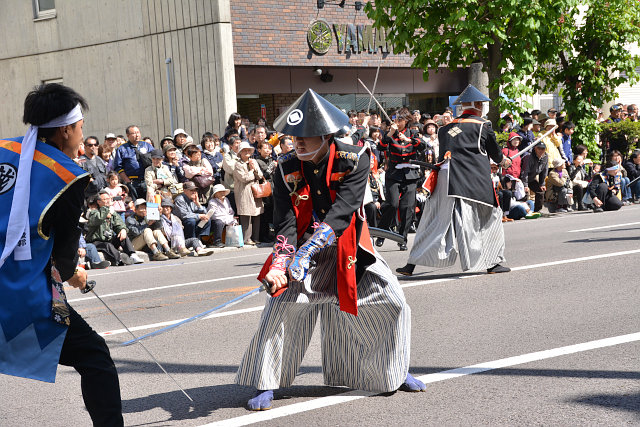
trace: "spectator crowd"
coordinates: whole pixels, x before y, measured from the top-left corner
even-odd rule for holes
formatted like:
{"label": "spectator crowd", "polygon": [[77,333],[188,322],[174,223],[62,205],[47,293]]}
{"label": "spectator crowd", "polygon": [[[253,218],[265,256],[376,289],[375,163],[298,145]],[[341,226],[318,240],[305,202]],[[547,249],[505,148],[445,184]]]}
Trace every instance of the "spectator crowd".
{"label": "spectator crowd", "polygon": [[[177,129],[156,143],[150,138],[143,137],[138,126],[128,126],[124,135],[107,134],[101,142],[94,136],[87,137],[75,161],[92,176],[85,191],[86,211],[81,220],[84,231],[79,250],[82,264],[89,269],[144,262],[138,251],[148,252],[150,260],[159,261],[183,257],[211,255],[213,248],[224,247],[231,234],[243,237],[233,245],[272,245],[275,238],[273,227],[273,199],[269,191],[279,157],[294,149],[293,137],[272,131],[263,117],[252,126],[248,118],[232,113],[222,136],[207,131],[197,140],[184,129]],[[540,217],[543,207],[552,212],[616,210],[640,200],[640,149],[625,153],[604,143],[602,158],[597,162],[590,160],[587,146],[571,143],[576,126],[564,114],[552,108],[545,114],[538,110],[523,113],[518,117],[503,115],[496,131],[505,134],[503,153],[510,157],[527,148],[526,154],[514,158],[510,167],[503,170],[492,163],[491,174],[503,214],[503,222]],[[421,184],[433,171],[427,166],[441,159],[438,141],[438,129],[454,120],[454,112],[449,108],[433,116],[403,107],[386,118],[374,113],[348,111],[351,127],[334,136],[345,142],[371,149],[369,184],[364,201],[367,220],[370,226],[393,230],[404,235],[414,231],[430,194]],[[638,120],[638,106],[611,106],[609,121]],[[410,164],[409,159],[418,160],[422,165]]]}

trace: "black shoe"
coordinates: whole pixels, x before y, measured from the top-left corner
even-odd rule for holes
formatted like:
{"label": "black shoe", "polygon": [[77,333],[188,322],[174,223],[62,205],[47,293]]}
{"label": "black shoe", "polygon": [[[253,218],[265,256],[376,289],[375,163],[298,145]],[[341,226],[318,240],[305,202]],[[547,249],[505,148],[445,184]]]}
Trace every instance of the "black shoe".
{"label": "black shoe", "polygon": [[375,246],[380,247],[382,247],[384,243],[385,239],[383,238],[377,238],[375,241]]}
{"label": "black shoe", "polygon": [[398,273],[405,276],[412,276],[413,272],[415,268],[414,264],[407,263],[404,267],[397,268],[396,271]]}
{"label": "black shoe", "polygon": [[91,268],[94,269],[104,269],[110,266],[112,266],[111,265],[110,261],[105,260],[98,263],[91,263]]}
{"label": "black shoe", "polygon": [[407,247],[406,243],[398,243],[399,249],[401,251],[407,251],[408,248]]}
{"label": "black shoe", "polygon": [[121,265],[131,265],[135,262],[130,258],[130,256],[124,253],[121,253],[120,256],[121,261]]}
{"label": "black shoe", "polygon": [[408,230],[408,233],[416,233],[416,226],[415,222],[411,224]]}
{"label": "black shoe", "polygon": [[512,270],[510,268],[502,266],[503,265],[497,264],[496,265],[488,269],[487,268],[487,273],[489,274],[504,273],[509,272]]}
{"label": "black shoe", "polygon": [[604,211],[602,207],[595,207],[593,210],[594,213],[599,213]]}

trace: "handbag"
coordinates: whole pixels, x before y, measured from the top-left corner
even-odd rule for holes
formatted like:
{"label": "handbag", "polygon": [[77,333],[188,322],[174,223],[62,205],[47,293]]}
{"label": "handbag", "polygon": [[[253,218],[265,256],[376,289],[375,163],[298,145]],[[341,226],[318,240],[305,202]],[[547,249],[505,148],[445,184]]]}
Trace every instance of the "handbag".
{"label": "handbag", "polygon": [[194,176],[191,179],[199,189],[206,189],[210,186],[215,182],[215,178],[211,175],[203,175],[199,174]]}
{"label": "handbag", "polygon": [[251,184],[251,188],[253,195],[255,199],[264,198],[271,196],[272,192],[271,183],[263,178],[262,182],[258,182]]}

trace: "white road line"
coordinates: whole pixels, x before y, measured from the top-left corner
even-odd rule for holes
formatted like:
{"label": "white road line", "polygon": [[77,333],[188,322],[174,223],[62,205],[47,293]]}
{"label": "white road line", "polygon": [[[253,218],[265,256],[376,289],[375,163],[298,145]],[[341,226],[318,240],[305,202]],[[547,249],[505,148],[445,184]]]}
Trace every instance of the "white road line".
{"label": "white road line", "polygon": [[160,265],[156,265],[147,267],[134,268],[130,268],[111,270],[107,272],[93,274],[91,270],[89,273],[89,279],[102,276],[124,273],[128,273],[140,271],[153,269],[173,267],[177,265],[197,264],[198,263],[210,262],[226,260],[241,258],[251,257],[259,255],[266,255],[271,252],[257,252],[252,254],[246,255],[241,255],[232,257],[218,258],[213,258],[210,256],[205,259],[200,260],[191,262],[182,262],[164,263]]}
{"label": "white road line", "polygon": [[636,225],[640,224],[640,222],[632,222],[630,223],[616,224],[597,227],[587,228],[574,230],[570,230],[567,232],[572,233],[574,233],[588,231],[604,229],[611,228],[615,228],[632,225]]}
{"label": "white road line", "polygon": [[[629,334],[613,337],[562,347],[515,356],[431,374],[424,375],[417,378],[427,384],[456,378],[464,376],[513,366],[586,351],[633,342],[640,341],[640,333]],[[316,409],[335,405],[375,395],[378,393],[358,391],[351,391],[341,394],[319,398],[280,407],[267,411],[252,413],[248,415],[223,420],[207,424],[200,427],[242,426],[288,416]]]}
{"label": "white road line", "polygon": [[[148,292],[172,288],[188,286],[199,284],[206,283],[230,280],[241,278],[253,277],[257,276],[255,272],[250,274],[242,275],[218,278],[177,284],[163,286],[157,287],[140,289],[120,292],[108,294],[100,295],[102,299],[109,297],[138,293]],[[69,303],[90,300],[95,300],[95,297],[84,297],[80,298],[68,300]]]}
{"label": "white road line", "polygon": [[[549,262],[516,267],[512,267],[512,271],[526,270],[545,267],[549,266],[567,264],[576,262],[635,254],[640,253],[640,249],[610,253]],[[457,280],[473,278],[486,275],[484,273],[480,273],[476,275],[460,276],[456,276],[448,278],[432,279],[402,284],[400,288],[407,288]],[[205,318],[221,317],[222,314],[229,315],[241,314],[260,310],[265,306],[256,306],[247,309],[235,310],[217,314],[216,313]],[[165,326],[184,320],[180,319],[154,324],[146,325],[130,328],[132,330],[138,330],[151,329],[156,327]],[[123,329],[100,333],[102,335],[115,335],[127,332]],[[236,276],[241,277],[254,276],[256,273],[243,276]],[[68,301],[73,303],[73,300]],[[229,279],[227,278],[221,280]]]}

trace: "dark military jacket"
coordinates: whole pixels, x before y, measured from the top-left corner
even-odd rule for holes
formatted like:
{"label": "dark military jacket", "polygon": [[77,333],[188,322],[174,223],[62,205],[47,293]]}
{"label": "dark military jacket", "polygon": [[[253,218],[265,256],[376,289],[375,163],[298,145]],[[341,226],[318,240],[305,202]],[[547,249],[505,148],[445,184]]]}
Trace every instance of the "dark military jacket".
{"label": "dark military jacket", "polygon": [[465,199],[490,206],[497,206],[498,202],[491,179],[490,163],[489,158],[493,159],[497,164],[503,160],[503,154],[498,146],[494,132],[489,121],[477,116],[465,112],[451,123],[439,129],[438,138],[440,146],[438,162],[443,161],[446,153],[450,152],[448,195]]}

